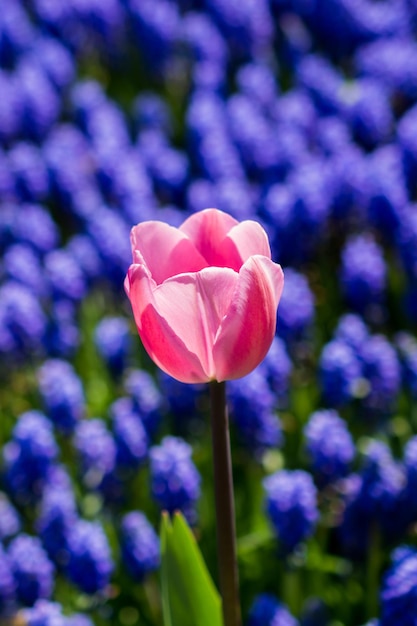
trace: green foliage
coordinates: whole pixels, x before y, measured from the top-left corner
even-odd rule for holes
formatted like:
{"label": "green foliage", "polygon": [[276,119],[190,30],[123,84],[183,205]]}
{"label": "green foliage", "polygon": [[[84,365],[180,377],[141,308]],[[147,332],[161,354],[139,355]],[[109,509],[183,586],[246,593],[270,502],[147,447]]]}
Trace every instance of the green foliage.
{"label": "green foliage", "polygon": [[163,514],[161,528],[161,552],[162,560],[161,573],[164,626],[222,626],[221,605],[221,600],[209,574],[195,539],[184,518],[180,513],[175,513],[172,523],[167,514]]}

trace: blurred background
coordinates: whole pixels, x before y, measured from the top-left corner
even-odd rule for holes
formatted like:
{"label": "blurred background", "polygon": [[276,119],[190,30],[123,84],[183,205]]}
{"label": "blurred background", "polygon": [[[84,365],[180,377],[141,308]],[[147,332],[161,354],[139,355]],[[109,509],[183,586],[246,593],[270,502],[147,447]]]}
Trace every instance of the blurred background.
{"label": "blurred background", "polygon": [[133,224],[153,218],[177,226],[195,211],[214,206],[241,220],[256,219],[269,234],[273,258],[284,267],[286,283],[279,309],[276,338],[264,363],[245,379],[227,384],[232,434],[242,608],[248,626],[415,626],[417,611],[417,337],[417,0],[8,0],[0,3],[0,624],[18,626],[161,626],[158,534],[161,510],[182,510],[192,526],[214,580],[217,575],[207,391],[204,386],[183,385],[156,370],[141,346],[122,284],[131,259],[129,233]]}

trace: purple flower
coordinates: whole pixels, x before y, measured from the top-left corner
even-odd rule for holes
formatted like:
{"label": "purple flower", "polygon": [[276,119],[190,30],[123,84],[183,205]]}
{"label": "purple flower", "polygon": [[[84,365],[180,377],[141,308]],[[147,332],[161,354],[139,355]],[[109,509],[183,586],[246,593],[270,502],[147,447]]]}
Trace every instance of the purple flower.
{"label": "purple flower", "polygon": [[262,594],[257,596],[250,610],[247,626],[298,626],[298,622],[291,614],[286,606],[275,599],[275,597],[269,594]]}
{"label": "purple flower", "polygon": [[28,411],[20,416],[13,430],[11,440],[5,445],[3,450],[6,473],[6,480],[15,498],[24,502],[30,501],[35,497],[39,497],[48,479],[48,473],[58,454],[58,448],[54,437],[51,423],[43,414],[37,411]]}
{"label": "purple flower", "polygon": [[40,66],[58,91],[60,91],[69,85],[73,79],[75,74],[75,65],[74,60],[69,50],[56,39],[51,37],[42,36],[35,41],[32,51],[33,61]]}
{"label": "purple flower", "polygon": [[381,592],[381,613],[380,626],[393,626],[400,624],[403,626],[414,626],[417,609],[417,554],[414,548],[406,546],[401,546],[394,551],[392,555],[392,562],[391,566],[386,573],[383,582]]}
{"label": "purple flower", "polygon": [[285,344],[280,338],[276,336],[273,341],[269,350],[261,366],[265,374],[267,380],[271,388],[277,396],[277,400],[283,400],[288,392],[290,378],[293,367],[292,361],[288,355]]}
{"label": "purple flower", "polygon": [[120,398],[111,405],[110,410],[112,417],[114,437],[117,449],[117,465],[124,467],[129,467],[136,468],[144,462],[148,455],[149,440],[145,428],[131,398]]}
{"label": "purple flower", "polygon": [[61,102],[55,90],[48,77],[40,67],[27,57],[21,57],[20,63],[15,70],[20,89],[23,108],[22,115],[22,124],[25,135],[36,140],[41,140],[57,120],[60,112]]}
{"label": "purple flower", "polygon": [[57,426],[67,433],[71,433],[74,429],[76,424],[84,415],[85,405],[84,394],[81,382],[72,366],[69,362],[58,359],[51,359],[44,362],[38,372],[39,388],[42,397],[49,417]]}
{"label": "purple flower", "polygon": [[108,317],[101,320],[96,327],[94,336],[97,349],[100,354],[112,372],[116,375],[121,375],[125,366],[131,343],[131,336],[129,330],[129,325],[126,319],[121,317]]}
{"label": "purple flower", "polygon": [[402,507],[402,495],[405,483],[404,473],[399,464],[395,462],[388,447],[380,441],[374,440],[367,447],[359,475],[352,475],[347,479],[343,488],[345,505],[342,522],[340,528],[340,538],[347,553],[358,556],[363,555],[368,548],[371,540],[371,533],[375,532],[375,524],[381,530],[385,539],[391,541],[400,536],[404,531],[406,521]]}
{"label": "purple flower", "polygon": [[312,323],[314,318],[314,297],[307,280],[304,275],[291,268],[285,268],[285,286],[280,303],[280,307],[279,322],[277,328],[278,335],[282,337],[286,342],[291,343],[296,340],[301,338],[305,335]]}
{"label": "purple flower", "polygon": [[384,37],[357,49],[355,56],[355,64],[359,74],[379,81],[384,87],[388,88],[392,96],[400,96],[405,97],[411,101],[417,96],[417,68],[414,61],[417,53],[417,45],[413,37]]}
{"label": "purple flower", "polygon": [[413,398],[417,397],[417,342],[414,336],[405,332],[400,332],[395,338],[395,344],[398,350],[402,369],[402,377],[404,385],[410,392]]}
{"label": "purple flower", "polygon": [[72,528],[68,540],[68,548],[70,553],[69,562],[66,571],[69,578],[82,592],[89,594],[93,594],[104,590],[109,583],[114,567],[108,541],[101,525],[97,522],[90,522],[83,520],[78,520]]}
{"label": "purple flower", "polygon": [[3,258],[4,270],[7,276],[14,281],[20,283],[29,289],[38,298],[44,297],[48,291],[43,269],[41,265],[39,254],[31,247],[25,243],[17,243],[9,246],[6,250]]}
{"label": "purple flower", "polygon": [[319,486],[324,486],[341,478],[347,474],[351,463],[355,455],[355,448],[354,443],[345,423],[335,410],[319,410],[310,415],[309,420],[304,429],[304,435],[306,442],[306,448],[314,474],[317,478]]}
{"label": "purple flower", "polygon": [[14,175],[16,191],[17,195],[21,200],[29,202],[35,202],[44,200],[47,195],[49,188],[49,183],[47,169],[41,152],[35,145],[25,142],[21,142],[15,144],[8,154],[10,170]]}
{"label": "purple flower", "polygon": [[99,418],[81,420],[76,426],[74,440],[74,446],[79,456],[81,463],[81,469],[85,484],[90,488],[95,488],[100,487],[105,477],[109,475],[114,471],[116,463],[116,444],[111,434],[107,429],[105,423]]}
{"label": "purple flower", "polygon": [[394,348],[384,336],[380,335],[374,335],[367,340],[360,349],[360,356],[363,370],[363,376],[367,381],[369,385],[369,391],[364,400],[366,408],[379,413],[386,414],[390,412],[394,407],[400,389],[401,379],[400,364]]}
{"label": "purple flower", "polygon": [[389,93],[378,81],[364,78],[358,81],[345,90],[345,94],[346,110],[345,115],[350,125],[353,135],[358,142],[362,144],[367,148],[373,148],[379,144],[388,140],[393,130],[394,122],[389,99]]}
{"label": "purple flower", "polygon": [[341,97],[342,77],[326,58],[310,54],[302,59],[297,69],[297,76],[300,86],[306,89],[315,104],[318,111],[325,114],[339,114],[343,109]]}
{"label": "purple flower", "polygon": [[125,382],[125,391],[130,394],[134,402],[134,406],[138,413],[142,421],[149,436],[151,436],[157,431],[161,418],[161,411],[163,400],[162,396],[155,383],[151,375],[145,370],[136,369],[130,372]]}
{"label": "purple flower", "polygon": [[14,579],[11,562],[8,555],[4,550],[2,544],[0,544],[0,617],[11,613],[14,606],[15,601],[16,583]]}
{"label": "purple flower", "polygon": [[381,247],[375,241],[371,235],[361,234],[348,239],[342,251],[342,261],[340,277],[344,294],[349,305],[361,313],[367,314],[372,318],[373,314],[378,316],[378,309],[384,301],[387,271]]}
{"label": "purple flower", "polygon": [[155,70],[163,73],[173,51],[174,44],[178,37],[180,26],[180,17],[177,5],[166,0],[159,0],[156,4],[150,0],[129,0],[128,4],[128,8],[136,33],[135,42],[148,65]]}
{"label": "purple flower", "polygon": [[31,244],[38,252],[43,253],[49,252],[56,247],[59,241],[59,233],[58,228],[51,216],[44,207],[34,204],[25,204],[13,207],[13,222],[11,227],[13,236],[19,243],[23,242]]}
{"label": "purple flower", "polygon": [[181,24],[182,30],[182,37],[187,48],[191,53],[194,60],[200,62],[209,62],[214,64],[224,70],[228,56],[228,48],[224,39],[215,24],[208,15],[201,12],[194,12],[193,11],[185,13]]}
{"label": "purple flower", "polygon": [[7,552],[16,584],[16,591],[19,601],[25,605],[32,606],[38,599],[51,597],[54,584],[54,568],[46,553],[43,549],[40,541],[37,537],[33,537],[26,534],[20,534],[10,542]]}
{"label": "purple flower", "polygon": [[270,66],[266,64],[253,62],[240,68],[236,77],[237,84],[240,92],[255,102],[265,113],[272,112],[278,100],[278,87],[273,73]]}
{"label": "purple flower", "polygon": [[67,618],[62,613],[62,607],[60,604],[43,599],[40,599],[35,602],[34,606],[28,609],[24,609],[18,614],[27,626],[67,626]]}
{"label": "purple flower", "polygon": [[265,478],[263,482],[266,499],[266,510],[274,529],[278,536],[281,549],[286,553],[290,553],[313,533],[319,516],[316,499],[316,490],[311,475],[301,470],[281,470]]}
{"label": "purple flower", "polygon": [[324,345],[319,362],[319,372],[322,390],[325,399],[331,406],[339,406],[344,404],[353,398],[356,394],[358,390],[358,384],[362,376],[362,367],[358,356],[355,350],[343,340],[335,339]]}
{"label": "purple flower", "polygon": [[39,515],[36,524],[36,529],[49,556],[57,566],[62,567],[67,564],[69,557],[69,552],[68,541],[69,535],[77,519],[77,514],[74,496],[71,485],[68,478],[68,484],[61,484],[55,480],[52,473],[50,481],[44,491],[39,511]]}
{"label": "purple flower", "polygon": [[79,301],[86,295],[87,289],[83,274],[74,255],[71,252],[64,249],[59,249],[49,252],[45,257],[45,273],[50,283],[53,295],[58,298],[67,298],[76,302]]}
{"label": "purple flower", "polygon": [[399,147],[393,143],[379,148],[371,154],[369,168],[369,181],[370,195],[368,213],[371,224],[378,228],[388,241],[393,241],[402,221],[405,208],[408,203],[407,188],[402,166],[401,153]]}
{"label": "purple flower", "polygon": [[340,317],[339,321],[334,334],[335,339],[343,341],[354,350],[358,352],[369,336],[369,331],[362,317],[355,314],[349,313]]}
{"label": "purple flower", "polygon": [[231,420],[236,425],[238,433],[245,445],[254,450],[256,454],[262,453],[265,449],[280,446],[282,441],[281,423],[274,410],[276,400],[275,395],[270,388],[262,367],[260,367],[241,379],[229,381],[227,390],[230,407]]}
{"label": "purple flower", "polygon": [[160,563],[160,549],[158,537],[143,513],[136,511],[132,511],[124,516],[121,523],[121,544],[122,558],[128,570],[133,577],[138,580],[142,580],[146,575],[159,567]]}
{"label": "purple flower", "polygon": [[21,523],[20,518],[17,512],[6,496],[6,495],[0,492],[0,540],[2,541],[15,535],[21,530]]}
{"label": "purple flower", "polygon": [[153,446],[150,450],[150,471],[152,496],[161,508],[172,514],[177,510],[181,510],[192,524],[196,518],[195,506],[200,496],[200,487],[201,477],[192,460],[192,447],[178,437],[166,436],[159,446]]}

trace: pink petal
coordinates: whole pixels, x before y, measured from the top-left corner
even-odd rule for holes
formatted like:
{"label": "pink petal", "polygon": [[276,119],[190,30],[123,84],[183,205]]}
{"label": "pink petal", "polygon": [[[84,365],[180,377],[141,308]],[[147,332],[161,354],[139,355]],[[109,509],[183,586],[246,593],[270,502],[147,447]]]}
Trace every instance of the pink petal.
{"label": "pink petal", "polygon": [[149,221],[138,224],[131,230],[131,241],[134,263],[147,265],[154,280],[159,284],[168,278],[177,274],[188,272],[195,272],[207,266],[207,262],[201,255],[187,236],[178,229],[157,221]]}
{"label": "pink petal", "polygon": [[150,357],[161,369],[181,382],[192,383],[207,382],[208,379],[197,356],[191,353],[182,341],[174,332],[167,321],[159,313],[156,309],[156,304],[154,298],[154,291],[157,287],[156,283],[150,279],[145,267],[140,265],[132,265],[129,270],[127,279],[129,283],[129,295],[137,328],[143,344]]}
{"label": "pink petal", "polygon": [[220,267],[225,265],[219,265],[219,247],[230,230],[238,224],[237,220],[225,213],[216,209],[211,208],[196,213],[191,216],[180,226],[180,230],[188,236],[194,244],[195,247],[206,260],[208,265]]}
{"label": "pink petal", "polygon": [[228,307],[239,276],[230,269],[206,268],[197,273],[183,274],[167,280],[157,287],[141,266],[130,266],[136,269],[129,271],[130,289],[130,296],[140,336],[146,349],[153,360],[165,371],[182,382],[205,382],[214,378],[213,345],[218,329]]}
{"label": "pink petal", "polygon": [[194,244],[196,248],[211,266],[228,267],[238,272],[245,261],[251,256],[258,254],[271,258],[271,254],[267,236],[261,225],[255,221],[249,220],[239,223],[231,216],[216,209],[207,209],[191,216],[181,225],[180,230],[187,234]]}
{"label": "pink petal", "polygon": [[261,255],[271,259],[271,253],[267,234],[260,224],[251,220],[247,220],[237,224],[231,229],[219,246],[219,257],[222,259],[223,265],[239,271],[241,267],[252,255]]}
{"label": "pink petal", "polygon": [[231,302],[214,343],[213,354],[217,381],[239,378],[249,373],[263,360],[272,342],[275,333],[276,323],[276,312],[283,288],[284,278],[281,267],[263,256],[253,256],[241,268],[235,290]]}

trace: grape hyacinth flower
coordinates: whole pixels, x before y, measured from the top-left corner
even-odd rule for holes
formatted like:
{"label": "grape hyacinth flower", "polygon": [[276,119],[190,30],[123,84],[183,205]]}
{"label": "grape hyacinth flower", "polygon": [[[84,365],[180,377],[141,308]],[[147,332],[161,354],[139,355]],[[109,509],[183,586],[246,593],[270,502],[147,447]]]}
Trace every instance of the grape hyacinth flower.
{"label": "grape hyacinth flower", "polygon": [[12,569],[12,565],[9,557],[0,543],[0,618],[11,613],[14,608],[16,597],[15,598],[16,584]]}
{"label": "grape hyacinth flower", "polygon": [[98,351],[114,375],[120,375],[125,367],[130,346],[130,337],[129,326],[126,319],[119,317],[108,317],[101,320],[97,326],[94,333],[95,343]]}
{"label": "grape hyacinth flower", "polygon": [[355,454],[355,445],[345,423],[335,410],[318,410],[311,415],[307,424],[304,429],[304,435],[306,442],[306,449],[314,475],[319,486],[325,486],[347,475],[351,463]]}
{"label": "grape hyacinth flower", "polygon": [[196,519],[196,505],[200,495],[200,486],[201,478],[192,460],[192,448],[182,439],[167,435],[161,442],[160,446],[153,446],[150,450],[150,471],[152,495],[160,507],[172,514],[177,510],[181,511],[192,524]]}
{"label": "grape hyacinth flower", "polygon": [[0,542],[17,534],[21,529],[21,521],[18,513],[5,494],[0,491]]}
{"label": "grape hyacinth flower", "polygon": [[320,380],[324,398],[332,406],[340,406],[350,401],[356,394],[359,384],[362,379],[362,368],[359,357],[354,349],[347,343],[340,339],[334,339],[325,345],[320,356],[319,367]]}
{"label": "grape hyacinth flower", "polygon": [[360,354],[363,376],[369,386],[369,392],[364,399],[364,406],[371,411],[380,414],[388,414],[394,407],[400,389],[401,379],[400,363],[395,350],[388,340],[382,335],[373,335],[365,342],[361,348]]}
{"label": "grape hyacinth flower", "polygon": [[286,606],[275,599],[275,597],[269,594],[260,594],[255,600],[250,610],[247,626],[298,626],[299,622],[293,617]]}
{"label": "grape hyacinth flower", "polygon": [[285,289],[281,297],[279,313],[278,335],[282,337],[288,344],[301,339],[305,335],[312,323],[314,318],[314,296],[310,288],[306,277],[292,268],[285,268]]}
{"label": "grape hyacinth flower", "polygon": [[362,234],[348,239],[342,251],[342,260],[340,277],[343,291],[349,305],[362,314],[378,319],[378,310],[384,302],[386,283],[386,266],[383,256],[382,250],[372,237]]}
{"label": "grape hyacinth flower", "polygon": [[15,281],[6,281],[0,287],[0,356],[7,356],[10,362],[17,361],[27,354],[42,353],[42,343],[46,330],[47,318],[38,298],[34,295],[33,291]]}
{"label": "grape hyacinth flower", "polygon": [[132,577],[141,581],[149,573],[157,569],[160,564],[160,551],[159,540],[153,528],[146,518],[144,514],[138,511],[132,511],[124,516],[121,522],[121,551],[123,561]]}
{"label": "grape hyacinth flower", "polygon": [[245,445],[254,450],[256,454],[262,454],[266,449],[280,446],[282,439],[281,426],[278,416],[274,413],[275,403],[275,395],[269,387],[267,380],[263,374],[262,366],[241,379],[229,382],[227,392],[230,409],[231,420],[236,426],[238,433]]}
{"label": "grape hyacinth flower", "polygon": [[124,385],[126,392],[132,397],[134,409],[138,413],[149,436],[152,437],[156,432],[161,420],[161,411],[163,403],[163,398],[152,376],[146,370],[134,369],[129,372]]}
{"label": "grape hyacinth flower", "polygon": [[48,415],[53,423],[64,432],[68,433],[72,433],[77,424],[84,415],[85,409],[85,402],[82,384],[73,367],[70,362],[59,359],[49,359],[43,363],[38,372],[39,389]]}
{"label": "grape hyacinth flower", "polygon": [[394,551],[392,555],[392,563],[384,578],[381,591],[381,613],[380,626],[394,626],[398,624],[402,626],[414,626],[417,609],[417,553],[414,548],[407,546],[401,546]]}
{"label": "grape hyacinth flower", "polygon": [[265,493],[266,510],[280,543],[281,550],[286,554],[290,554],[304,541],[312,534],[319,516],[316,499],[317,493],[311,475],[302,470],[281,470],[265,478],[263,482]]}
{"label": "grape hyacinth flower", "polygon": [[20,534],[12,540],[8,547],[7,553],[10,561],[11,567],[16,584],[16,593],[19,601],[25,605],[32,606],[38,599],[43,598],[47,599],[51,597],[54,585],[54,567],[43,548],[39,539],[25,534]]}
{"label": "grape hyacinth flower", "polygon": [[113,430],[114,438],[117,450],[116,461],[118,467],[129,468],[136,468],[144,462],[148,455],[149,439],[145,428],[139,414],[130,398],[120,398],[111,405],[110,410],[113,426]]}
{"label": "grape hyacinth flower", "polygon": [[399,464],[395,462],[388,447],[380,441],[372,440],[366,450],[360,474],[354,474],[348,477],[343,490],[345,506],[340,529],[340,536],[342,544],[348,553],[358,556],[363,555],[369,547],[375,528],[379,528],[382,532],[384,538],[390,541],[400,536],[404,529],[407,521],[402,506],[405,483],[404,473]]}
{"label": "grape hyacinth flower", "polygon": [[36,524],[36,528],[43,545],[49,556],[57,566],[63,567],[67,564],[69,557],[69,551],[68,542],[70,533],[77,519],[77,514],[74,496],[70,484],[64,485],[58,482],[54,483],[52,475],[50,481],[44,491]]}
{"label": "grape hyacinth flower", "polygon": [[69,579],[83,592],[89,594],[93,594],[105,590],[110,581],[114,566],[108,541],[102,527],[99,522],[90,522],[83,520],[78,520],[72,528],[68,538],[69,561],[66,570]]}
{"label": "grape hyacinth flower", "polygon": [[67,619],[62,612],[62,607],[59,603],[50,601],[43,599],[38,599],[33,607],[24,609],[18,613],[18,618],[21,618],[26,626],[67,626]]}
{"label": "grape hyacinth flower", "polygon": [[58,454],[58,447],[55,440],[51,423],[43,414],[37,411],[29,411],[20,416],[13,430],[12,439],[5,445],[3,450],[5,466],[6,483],[17,501],[30,502],[39,497],[48,479],[48,474]]}
{"label": "grape hyacinth flower", "polygon": [[80,421],[77,426],[74,435],[74,446],[79,456],[81,463],[81,469],[84,481],[88,488],[93,489],[101,487],[105,478],[111,475],[115,469],[117,452],[115,442],[112,435],[108,430],[103,420],[99,418],[93,418]]}

